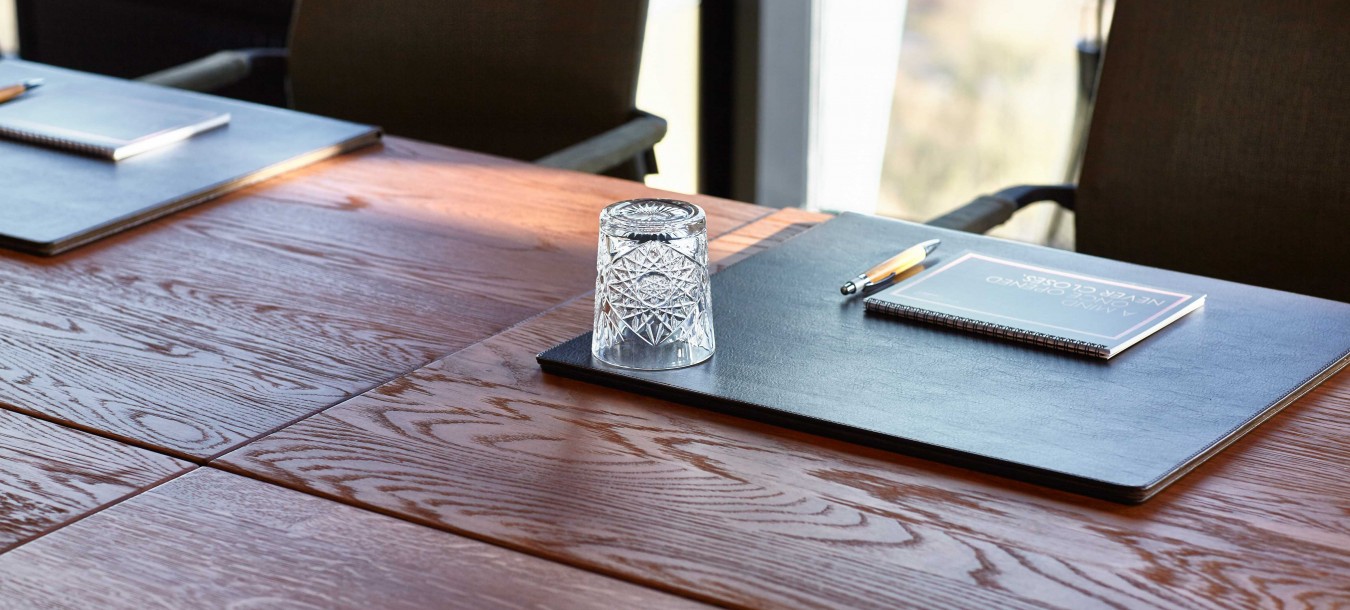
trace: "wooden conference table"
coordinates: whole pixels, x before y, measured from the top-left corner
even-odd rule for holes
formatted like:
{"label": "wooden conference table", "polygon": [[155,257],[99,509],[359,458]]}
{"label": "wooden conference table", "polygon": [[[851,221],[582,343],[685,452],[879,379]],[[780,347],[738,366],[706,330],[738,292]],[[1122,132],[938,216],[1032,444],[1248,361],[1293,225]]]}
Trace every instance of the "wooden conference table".
{"label": "wooden conference table", "polygon": [[[659,194],[636,183],[569,173],[392,138],[384,146],[323,163],[53,259],[0,253],[0,608],[639,607],[1143,607],[1328,607],[1350,601],[1350,374],[1342,372],[1144,506],[1121,506],[541,374],[533,354],[589,328],[598,210],[614,200]],[[824,216],[692,196],[708,211],[714,256],[724,265],[824,220]]]}

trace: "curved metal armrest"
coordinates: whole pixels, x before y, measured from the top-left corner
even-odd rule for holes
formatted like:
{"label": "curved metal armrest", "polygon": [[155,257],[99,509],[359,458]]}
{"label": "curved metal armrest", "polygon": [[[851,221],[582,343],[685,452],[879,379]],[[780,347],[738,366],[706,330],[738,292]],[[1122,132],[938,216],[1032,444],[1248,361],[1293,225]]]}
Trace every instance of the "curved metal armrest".
{"label": "curved metal armrest", "polygon": [[1073,210],[1077,191],[1075,185],[1021,185],[1003,189],[992,195],[983,195],[955,210],[927,222],[928,225],[976,233],[983,233],[996,226],[1009,220],[1016,211],[1032,203],[1043,201],[1053,201],[1068,210]]}
{"label": "curved metal armrest", "polygon": [[270,48],[256,48],[222,51],[202,58],[141,77],[137,81],[182,89],[205,92],[212,91],[238,82],[249,76],[261,61],[286,62],[287,54],[286,49]]}
{"label": "curved metal armrest", "polygon": [[622,125],[535,160],[537,165],[593,173],[601,173],[648,151],[663,138],[667,130],[667,122],[662,118],[639,110],[638,116]]}

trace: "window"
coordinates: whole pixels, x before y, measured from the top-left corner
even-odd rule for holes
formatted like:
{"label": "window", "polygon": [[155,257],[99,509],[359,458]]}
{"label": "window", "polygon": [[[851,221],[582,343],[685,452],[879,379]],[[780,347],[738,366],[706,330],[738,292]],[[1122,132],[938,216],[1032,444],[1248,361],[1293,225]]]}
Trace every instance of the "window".
{"label": "window", "polygon": [[[1077,82],[1076,44],[1084,4],[1083,0],[909,0],[876,212],[880,214],[914,220],[928,220],[977,196],[1017,183],[1063,183],[1069,152]],[[1046,203],[1042,209],[1030,208],[993,233],[1027,241],[1044,241],[1054,208]]]}
{"label": "window", "polygon": [[[1068,180],[1079,86],[1078,44],[1088,26],[1100,19],[1098,0],[780,0],[759,3],[759,70],[755,202],[779,206],[798,205],[826,211],[857,211],[924,222],[983,194],[1020,183],[1061,183]],[[1068,230],[1051,231],[1065,217],[1049,204],[1024,211],[994,234],[1055,245],[1070,245]]]}

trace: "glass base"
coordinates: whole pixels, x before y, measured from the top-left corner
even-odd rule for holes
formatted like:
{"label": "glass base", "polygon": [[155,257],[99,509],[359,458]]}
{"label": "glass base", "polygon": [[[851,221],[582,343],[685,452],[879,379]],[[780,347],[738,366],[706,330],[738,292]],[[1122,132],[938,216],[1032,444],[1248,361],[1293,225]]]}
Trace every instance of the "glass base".
{"label": "glass base", "polygon": [[637,370],[667,370],[687,367],[701,363],[709,359],[715,350],[682,341],[673,341],[654,346],[640,340],[631,340],[600,348],[593,348],[592,354],[595,358],[612,366]]}

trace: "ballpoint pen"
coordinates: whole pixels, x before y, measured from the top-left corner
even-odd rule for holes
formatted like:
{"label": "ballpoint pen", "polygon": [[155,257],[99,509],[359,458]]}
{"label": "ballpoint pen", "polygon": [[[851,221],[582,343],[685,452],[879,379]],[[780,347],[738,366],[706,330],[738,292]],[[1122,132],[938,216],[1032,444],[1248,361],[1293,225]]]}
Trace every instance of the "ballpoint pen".
{"label": "ballpoint pen", "polygon": [[18,97],[28,91],[42,85],[44,79],[30,79],[14,84],[0,87],[0,103],[2,103]]}
{"label": "ballpoint pen", "polygon": [[921,262],[939,246],[941,240],[933,239],[915,245],[884,261],[845,283],[840,287],[840,292],[845,295],[850,295],[865,289],[875,287],[892,279]]}

